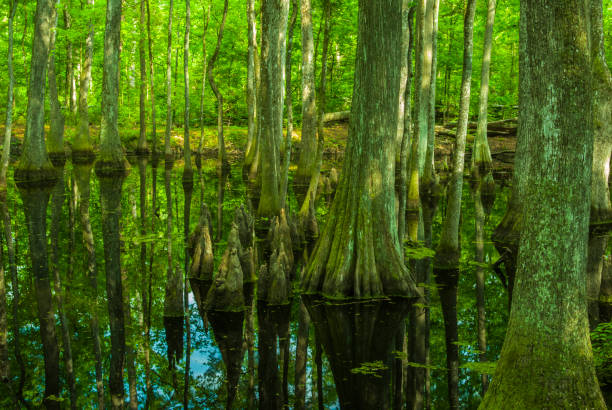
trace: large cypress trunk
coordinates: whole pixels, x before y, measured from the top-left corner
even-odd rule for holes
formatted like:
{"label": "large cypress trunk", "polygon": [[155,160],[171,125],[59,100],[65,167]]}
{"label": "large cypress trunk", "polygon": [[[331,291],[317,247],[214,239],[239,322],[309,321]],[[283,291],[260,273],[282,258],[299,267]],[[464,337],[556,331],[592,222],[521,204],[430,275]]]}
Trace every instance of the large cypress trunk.
{"label": "large cypress trunk", "polygon": [[64,133],[64,117],[61,111],[61,107],[59,101],[58,91],[56,77],[55,60],[57,25],[57,10],[53,7],[52,24],[53,24],[50,41],[50,51],[48,65],[49,99],[50,111],[50,131],[46,143],[50,158],[54,164],[63,165],[65,161],[65,156],[63,143]]}
{"label": "large cypress trunk", "polygon": [[482,405],[484,409],[519,408],[605,408],[594,369],[588,329],[586,294],[586,276],[589,206],[592,157],[592,96],[584,91],[591,88],[588,30],[588,9],[582,4],[567,0],[546,3],[530,0],[521,2],[520,43],[519,133],[525,146],[525,166],[516,170],[523,182],[523,222],[519,245],[515,292],[505,341],[493,380]]}
{"label": "large cypress trunk", "polygon": [[125,170],[127,166],[124,156],[118,129],[118,103],[119,81],[120,43],[121,15],[121,0],[108,0],[106,10],[106,21],[104,43],[104,60],[102,94],[102,116],[100,136],[100,156],[96,166],[97,172],[112,172]]}
{"label": "large cypress trunk", "polygon": [[50,43],[51,31],[53,24],[53,14],[54,2],[50,0],[41,0],[37,2],[35,21],[35,28],[32,49],[30,77],[28,91],[28,104],[27,108],[25,136],[23,144],[23,150],[15,171],[15,180],[41,181],[54,180],[58,177],[48,157],[44,139],[44,114],[45,86]]}
{"label": "large cypress trunk", "polygon": [[258,215],[264,217],[272,217],[280,213],[280,144],[282,137],[283,92],[283,74],[285,70],[285,40],[288,18],[289,0],[263,0],[262,5],[262,40],[261,63],[261,80],[259,92],[259,115],[258,123],[260,142],[261,192],[258,208]]}
{"label": "large cypress trunk", "polygon": [[381,4],[361,0],[360,4],[358,41],[352,109],[349,128],[349,137],[343,171],[328,218],[326,226],[316,246],[302,280],[302,287],[309,292],[320,292],[329,297],[380,297],[386,295],[415,296],[419,294],[412,275],[404,265],[398,237],[395,203],[395,159],[397,124],[402,61],[405,56],[402,52],[402,15],[403,5],[401,0],[388,0]]}

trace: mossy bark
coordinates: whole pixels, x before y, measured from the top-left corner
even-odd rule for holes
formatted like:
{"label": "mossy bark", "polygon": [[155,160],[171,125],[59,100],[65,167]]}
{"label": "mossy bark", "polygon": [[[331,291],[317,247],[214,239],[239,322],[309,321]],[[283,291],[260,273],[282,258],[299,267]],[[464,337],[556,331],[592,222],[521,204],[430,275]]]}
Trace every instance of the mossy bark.
{"label": "mossy bark", "polygon": [[17,181],[25,180],[31,183],[55,181],[57,176],[48,157],[44,138],[45,96],[45,88],[51,33],[53,26],[54,1],[50,0],[41,0],[37,2],[35,20],[34,37],[32,43],[32,50],[25,132],[23,150],[15,170],[15,177]]}
{"label": "mossy bark", "polygon": [[65,162],[65,156],[63,138],[64,140],[64,117],[62,113],[59,100],[57,83],[56,78],[55,55],[56,44],[57,10],[54,6],[53,10],[51,34],[49,49],[50,49],[47,74],[49,86],[50,122],[50,130],[47,136],[47,148],[51,161],[56,165],[63,165]]}
{"label": "mossy bark", "polygon": [[155,157],[157,154],[157,140],[156,117],[155,98],[152,96],[155,96],[154,75],[154,69],[152,47],[152,41],[150,23],[150,4],[149,0],[146,0],[147,18],[148,51],[149,59],[149,75],[150,93],[152,97],[150,99],[151,103],[152,140],[152,152]]}
{"label": "mossy bark", "polygon": [[472,66],[474,18],[476,5],[476,0],[468,0],[465,11],[464,20],[463,66],[460,101],[460,107],[453,161],[453,167],[447,195],[447,204],[440,241],[436,249],[436,255],[434,259],[434,267],[442,269],[455,269],[459,267],[460,251],[459,233],[461,214],[461,203],[463,188],[463,181],[464,163],[471,88]]}
{"label": "mossy bark", "polygon": [[[93,45],[94,27],[91,18],[88,23],[88,32],[85,41],[85,56],[81,72],[78,103],[78,125],[77,132],[72,145],[72,158],[73,162],[80,162],[80,160],[87,162],[93,161],[93,150],[90,138],[89,122],[88,101],[89,88],[92,81],[92,74],[91,74],[93,58]],[[87,0],[87,9],[93,9],[93,0]]]}
{"label": "mossy bark", "polygon": [[256,71],[257,51],[256,28],[255,0],[247,0],[247,16],[248,32],[247,83],[246,98],[248,114],[247,139],[247,144],[245,150],[245,157],[243,169],[243,174],[248,173],[254,157],[256,145],[255,142],[257,131],[257,125],[256,121],[257,117],[257,86]]}
{"label": "mossy bark", "polygon": [[590,24],[591,34],[591,64],[593,76],[593,115],[594,137],[593,170],[591,181],[591,223],[598,224],[604,223],[612,228],[612,205],[610,201],[610,191],[608,183],[610,174],[610,163],[612,152],[612,79],[606,60],[604,41],[602,0],[593,0],[591,4]]}
{"label": "mossy bark", "polygon": [[493,29],[496,7],[496,0],[488,0],[488,7],[483,49],[483,53],[479,100],[479,112],[477,129],[472,153],[471,162],[472,176],[478,179],[484,177],[492,172],[492,159],[487,136],[487,115],[489,88],[489,79],[493,37]]}
{"label": "mossy bark", "polygon": [[[298,185],[303,186],[307,185],[314,168],[316,160],[317,143],[316,138],[317,118],[316,103],[315,80],[314,43],[313,37],[311,4],[310,0],[302,0],[300,4],[302,56],[302,128],[298,166],[294,180],[294,185]],[[304,187],[300,189],[304,193]]]}
{"label": "mossy bark", "polygon": [[404,56],[401,51],[402,26],[402,1],[391,1],[383,7],[375,7],[367,2],[360,2],[359,31],[354,92],[348,142],[343,170],[338,188],[325,226],[302,278],[302,287],[309,292],[319,292],[331,298],[347,297],[368,298],[388,295],[415,296],[419,294],[412,275],[404,264],[397,233],[397,222],[395,206],[395,137],[396,133],[401,60]]}
{"label": "mossy bark", "polygon": [[138,45],[139,57],[140,82],[139,87],[140,91],[139,96],[139,136],[137,148],[137,153],[144,154],[148,153],[148,150],[146,134],[146,92],[147,84],[146,73],[145,42],[145,0],[140,0],[139,31],[139,41]]}
{"label": "mossy bark", "polygon": [[[192,168],[191,159],[190,128],[190,105],[189,90],[190,92],[189,83],[189,44],[191,24],[191,19],[190,0],[185,0],[185,23],[184,46],[183,56],[184,90],[184,122],[183,126],[184,134],[184,156],[185,166],[184,164],[185,171],[191,172]],[[221,29],[219,33],[223,33]]]}
{"label": "mossy bark", "polygon": [[118,128],[118,105],[119,83],[120,43],[121,15],[122,15],[121,0],[108,0],[106,10],[106,21],[104,43],[104,60],[102,94],[102,116],[100,136],[100,150],[99,159],[96,165],[96,173],[105,173],[124,172],[129,166],[125,159]]}
{"label": "mossy bark", "polygon": [[10,3],[10,7],[8,19],[8,37],[7,64],[8,84],[6,110],[5,130],[2,147],[3,145],[0,167],[0,190],[6,191],[6,179],[9,163],[12,126],[12,118],[14,95],[13,97],[15,80],[14,76],[13,57],[13,27],[14,19],[17,7],[17,0],[12,0]]}
{"label": "mossy bark", "polygon": [[[206,35],[210,20],[211,5],[209,2],[208,7],[203,9],[205,17],[204,20],[204,24],[202,36],[202,64],[203,68],[202,77],[200,99],[200,110],[199,114],[200,136],[198,147],[198,154],[200,157],[203,153],[204,140],[205,136],[204,123],[204,99],[207,80],[208,63],[207,58]],[[249,98],[247,95],[247,106],[249,103]],[[197,165],[198,158],[196,158],[196,163]],[[248,85],[247,87],[247,94],[248,92]]]}
{"label": "mossy bark", "polygon": [[592,96],[583,90],[591,88],[589,40],[588,35],[588,8],[583,4],[563,0],[546,4],[536,1],[521,2],[520,35],[519,134],[526,145],[526,166],[516,170],[522,177],[523,222],[520,236],[515,291],[505,340],[492,382],[481,406],[485,409],[522,408],[605,408],[595,373],[588,329],[586,294],[587,243],[589,219],[589,184],[592,161]]}
{"label": "mossy bark", "polygon": [[261,79],[258,104],[260,112],[258,118],[261,177],[261,193],[257,212],[260,217],[272,217],[280,213],[280,147],[282,136],[283,76],[285,69],[286,36],[289,5],[289,0],[263,0],[262,5],[262,40],[261,63]]}

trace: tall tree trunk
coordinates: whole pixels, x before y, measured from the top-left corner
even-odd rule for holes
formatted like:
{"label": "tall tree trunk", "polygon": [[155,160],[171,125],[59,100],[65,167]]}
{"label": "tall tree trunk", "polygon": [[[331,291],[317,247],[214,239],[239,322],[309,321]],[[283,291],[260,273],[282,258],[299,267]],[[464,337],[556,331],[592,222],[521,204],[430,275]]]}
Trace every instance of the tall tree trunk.
{"label": "tall tree trunk", "polygon": [[[90,86],[92,79],[93,45],[94,27],[91,17],[88,23],[89,28],[85,42],[85,57],[81,72],[78,105],[78,115],[79,119],[77,133],[73,141],[72,148],[72,160],[77,162],[81,161],[90,162],[93,160],[93,155],[90,137],[88,105],[88,95]],[[87,8],[92,11],[93,5],[93,0],[87,0]]]}
{"label": "tall tree trunk", "polygon": [[460,102],[460,107],[453,161],[453,166],[448,193],[446,213],[444,217],[442,232],[434,260],[434,267],[442,269],[456,269],[459,265],[460,252],[459,229],[460,221],[465,149],[469,110],[472,70],[473,38],[474,17],[476,4],[476,0],[468,0],[466,7],[464,19],[464,35],[463,68]]}
{"label": "tall tree trunk", "polygon": [[300,10],[301,21],[302,55],[302,128],[298,166],[294,180],[294,184],[300,191],[300,186],[304,186],[301,191],[305,193],[306,187],[315,168],[317,146],[316,137],[317,117],[315,87],[315,72],[314,49],[311,4],[310,0],[302,0]]}
{"label": "tall tree trunk", "polygon": [[257,52],[256,25],[255,4],[255,0],[247,0],[248,47],[247,70],[247,101],[248,123],[247,145],[245,151],[244,170],[248,172],[255,156],[255,152],[256,146],[255,142],[257,131],[256,117],[257,109],[256,107],[258,98],[257,93],[256,64],[258,59]]}
{"label": "tall tree trunk", "polygon": [[65,161],[65,155],[63,143],[64,131],[64,119],[60,105],[56,78],[55,59],[55,53],[57,18],[57,8],[53,8],[51,35],[49,46],[50,51],[48,65],[49,98],[50,112],[50,130],[47,139],[47,148],[51,160],[57,165],[63,165]]}
{"label": "tall tree trunk", "polygon": [[280,145],[282,137],[283,91],[283,76],[285,69],[286,34],[289,6],[289,0],[263,0],[262,5],[262,13],[261,20],[262,28],[261,81],[259,91],[259,101],[258,134],[261,139],[260,143],[261,191],[257,214],[261,217],[272,217],[278,215],[280,211]]}
{"label": "tall tree trunk", "polygon": [[603,5],[601,0],[591,0],[591,67],[593,75],[594,125],[593,173],[591,181],[591,223],[597,224],[606,221],[612,226],[612,205],[610,201],[610,192],[608,183],[610,172],[610,162],[612,151],[612,77],[606,61],[603,25]]}
{"label": "tall tree trunk", "polygon": [[436,94],[437,66],[437,44],[438,26],[439,4],[440,0],[431,0],[431,15],[427,23],[431,25],[431,58],[429,56],[431,72],[427,108],[427,143],[423,180],[420,188],[425,198],[438,195],[439,184],[438,178],[436,174],[434,161],[435,145],[435,122],[436,108],[435,110]]}
{"label": "tall tree trunk", "polygon": [[284,142],[285,150],[282,165],[280,195],[281,196],[280,203],[281,208],[286,208],[286,203],[288,180],[288,175],[291,157],[291,151],[293,128],[293,110],[292,77],[291,73],[292,69],[292,63],[293,37],[294,29],[297,17],[297,10],[299,5],[297,0],[292,0],[291,4],[292,10],[288,31],[285,80],[286,80],[286,98],[285,102],[287,115],[287,122],[285,144]]}
{"label": "tall tree trunk", "polygon": [[217,100],[217,112],[218,150],[218,166],[226,170],[229,165],[225,149],[225,145],[223,131],[223,97],[218,88],[214,76],[214,67],[219,54],[223,36],[224,27],[227,15],[228,7],[228,0],[224,1],[223,17],[219,27],[216,46],[207,68],[208,75],[207,73],[209,83]]}
{"label": "tall tree trunk", "polygon": [[15,170],[15,180],[27,180],[31,182],[53,181],[57,180],[57,174],[48,158],[44,137],[45,97],[45,83],[50,45],[50,41],[53,24],[54,2],[50,0],[41,0],[37,2],[34,35],[32,47],[30,78],[28,90],[28,99],[25,134],[22,153]]}
{"label": "tall tree trunk", "polygon": [[415,92],[420,94],[418,100],[415,100],[415,133],[414,138],[418,138],[418,149],[417,153],[418,169],[419,175],[423,180],[425,166],[429,132],[428,131],[429,111],[431,83],[432,63],[432,26],[433,4],[434,0],[419,0],[417,15],[418,32],[417,37],[417,59],[416,78],[418,83]]}
{"label": "tall tree trunk", "polygon": [[399,94],[402,61],[405,57],[401,50],[403,1],[397,0],[385,3],[386,7],[364,0],[360,2],[360,11],[353,100],[349,128],[349,134],[342,174],[328,217],[326,226],[316,245],[302,280],[302,287],[309,292],[319,292],[328,297],[349,297],[366,298],[387,295],[417,296],[421,293],[416,287],[413,275],[404,265],[397,233],[397,220],[395,206],[395,157]]}
{"label": "tall tree trunk", "polygon": [[19,0],[11,0],[8,19],[8,40],[7,63],[8,84],[6,110],[5,131],[3,141],[3,145],[0,167],[0,191],[6,191],[6,177],[9,164],[12,126],[12,119],[14,96],[14,84],[15,80],[14,76],[13,59],[13,24],[16,11]]}
{"label": "tall tree trunk", "polygon": [[152,47],[152,40],[150,24],[150,1],[146,0],[147,14],[147,26],[148,42],[149,64],[149,71],[150,93],[151,108],[152,130],[152,152],[154,156],[157,154],[157,140],[156,119],[155,96],[156,98],[154,83],[154,69]]}
{"label": "tall tree trunk", "polygon": [[167,30],[168,34],[167,57],[166,62],[166,104],[167,108],[166,113],[165,142],[164,152],[166,161],[172,160],[171,141],[171,132],[173,119],[172,102],[172,26],[173,0],[170,0],[168,15],[168,26]]}
{"label": "tall tree trunk", "polygon": [[101,343],[98,314],[98,286],[97,281],[98,273],[94,238],[91,223],[89,207],[90,205],[90,179],[92,164],[75,164],[74,169],[75,181],[80,195],[79,202],[79,212],[82,229],[83,240],[87,253],[87,276],[89,280],[90,293],[89,296],[92,302],[90,305],[90,324],[95,362],[95,372],[98,401],[98,408],[103,410],[105,405],[104,394],[104,384],[103,380]]}
{"label": "tall tree trunk", "polygon": [[410,146],[410,137],[412,134],[412,87],[413,71],[412,62],[413,46],[414,42],[413,37],[413,26],[415,6],[410,6],[404,23],[406,27],[405,32],[407,33],[406,78],[406,83],[404,93],[404,106],[403,117],[402,138],[400,152],[400,159],[399,163],[400,171],[398,184],[399,186],[399,192],[398,199],[399,203],[398,212],[398,237],[402,245],[404,243],[406,230],[407,193],[408,173],[408,168],[409,164],[408,157]]}
{"label": "tall tree trunk", "polygon": [[[206,84],[207,70],[207,63],[206,34],[208,29],[210,18],[211,4],[210,2],[205,10],[204,8],[205,22],[202,37],[202,44],[203,48],[202,53],[202,66],[203,64],[202,77],[200,103],[199,121],[200,129],[200,136],[198,148],[198,154],[202,156],[205,135],[204,128],[204,100]],[[248,92],[248,79],[247,81],[247,94]]]}
{"label": "tall tree trunk", "polygon": [[[65,103],[69,108],[71,113],[76,113],[77,109],[76,84],[74,72],[73,45],[71,40],[67,38],[66,47],[66,58],[67,62],[66,67],[66,83],[65,90],[66,94]],[[64,27],[67,32],[72,28],[72,18],[70,10],[72,5],[70,0],[64,4],[63,9]]]}
{"label": "tall tree trunk", "polygon": [[[137,152],[142,153],[147,153],[148,151],[146,133],[146,90],[147,86],[146,75],[145,40],[145,0],[140,0],[139,40],[139,57],[140,79],[139,112],[139,137],[137,149]],[[154,93],[151,97],[154,98]]]}
{"label": "tall tree trunk", "polygon": [[190,122],[189,75],[189,47],[191,23],[190,19],[191,15],[190,6],[190,0],[185,0],[186,13],[185,16],[185,25],[184,48],[183,57],[185,90],[184,91],[184,101],[185,105],[184,112],[184,122],[183,126],[184,130],[184,159],[185,163],[184,168],[184,178],[193,179],[193,174],[191,160],[191,154],[190,137],[189,133],[190,129]]}
{"label": "tall tree trunk", "polygon": [[586,291],[587,242],[589,226],[589,199],[593,144],[592,95],[583,91],[591,88],[591,64],[588,38],[589,14],[586,4],[563,0],[545,4],[529,0],[521,3],[520,27],[519,130],[526,151],[525,166],[516,169],[524,186],[523,222],[520,239],[515,290],[506,336],[494,378],[482,404],[484,409],[563,407],[606,408],[595,374],[588,330]]}
{"label": "tall tree trunk", "polygon": [[[60,409],[60,403],[54,398],[60,396],[61,391],[59,361],[59,348],[57,340],[55,324],[56,323],[51,290],[47,248],[46,225],[46,214],[50,191],[50,187],[31,186],[20,189],[28,231],[28,238],[32,271],[34,282],[34,295],[36,299],[42,344],[45,372],[45,388],[43,404],[47,409]],[[32,72],[36,71],[33,66]]]}
{"label": "tall tree trunk", "polygon": [[102,92],[102,117],[100,135],[100,153],[96,168],[97,173],[103,172],[123,172],[128,166],[124,156],[118,129],[118,101],[120,57],[121,5],[121,0],[107,0],[104,44],[104,60]]}
{"label": "tall tree trunk", "polygon": [[483,195],[489,195],[495,190],[492,174],[492,159],[489,145],[487,137],[487,116],[489,85],[489,78],[491,58],[493,29],[496,9],[496,0],[488,0],[488,8],[484,42],[479,101],[479,111],[478,124],[471,159],[472,176],[483,185],[481,189]]}

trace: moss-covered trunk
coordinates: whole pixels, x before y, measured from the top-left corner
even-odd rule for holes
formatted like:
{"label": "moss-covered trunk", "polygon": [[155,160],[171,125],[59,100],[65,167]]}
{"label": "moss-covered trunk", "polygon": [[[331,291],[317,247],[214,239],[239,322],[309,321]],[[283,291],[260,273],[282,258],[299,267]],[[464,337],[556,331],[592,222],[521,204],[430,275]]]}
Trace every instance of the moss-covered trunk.
{"label": "moss-covered trunk", "polygon": [[314,43],[313,37],[311,3],[310,0],[302,0],[300,4],[302,57],[302,128],[298,166],[294,180],[294,185],[298,185],[302,187],[301,192],[305,191],[304,186],[308,184],[313,171],[316,159],[317,144],[316,137],[317,120],[315,86],[315,76]]}
{"label": "moss-covered trunk", "polygon": [[54,2],[50,0],[41,0],[37,2],[35,20],[34,37],[32,43],[31,63],[28,93],[28,100],[23,150],[15,171],[15,179],[19,180],[38,181],[55,180],[57,176],[49,160],[44,139],[45,103],[45,88],[51,33],[53,26],[53,18]]}
{"label": "moss-covered trunk", "polygon": [[282,137],[283,94],[283,78],[285,66],[286,36],[289,6],[289,0],[263,0],[262,5],[261,21],[262,27],[261,78],[258,103],[260,112],[258,120],[261,179],[261,191],[257,214],[262,217],[271,217],[279,214],[280,210],[280,145]]}
{"label": "moss-covered trunk", "polygon": [[145,40],[145,0],[140,0],[139,39],[138,47],[139,53],[139,62],[140,80],[139,87],[140,91],[139,96],[139,137],[138,141],[137,152],[142,153],[147,153],[148,151],[146,133],[146,90],[147,86],[146,75]]}
{"label": "moss-covered trunk", "polygon": [[11,0],[8,19],[8,37],[7,41],[8,45],[7,56],[7,64],[8,84],[6,108],[5,133],[3,139],[3,145],[0,167],[0,190],[6,191],[6,177],[9,163],[12,126],[12,122],[14,82],[15,83],[13,63],[13,29],[14,17],[16,12],[17,0]]}
{"label": "moss-covered trunk", "polygon": [[320,237],[302,279],[302,287],[309,292],[320,292],[329,297],[380,297],[386,295],[416,296],[418,292],[413,277],[404,264],[397,233],[397,222],[395,206],[395,159],[398,104],[399,98],[401,60],[405,57],[401,50],[402,28],[402,1],[396,0],[385,3],[384,7],[377,7],[368,2],[360,1],[359,32],[352,108],[344,167],[324,231]]}
{"label": "moss-covered trunk", "polygon": [[172,160],[171,141],[171,132],[173,119],[172,117],[173,113],[172,108],[172,42],[173,0],[170,0],[168,12],[168,23],[167,30],[168,34],[166,64],[166,104],[167,108],[166,113],[166,119],[164,145],[164,153],[166,160]]}
{"label": "moss-covered trunk", "polygon": [[493,38],[493,29],[496,7],[496,0],[488,0],[488,7],[484,41],[479,100],[479,110],[477,130],[474,143],[471,160],[471,169],[472,176],[479,178],[483,178],[491,173],[492,159],[487,136],[487,115],[491,58]]}
{"label": "moss-covered trunk", "polygon": [[[89,123],[88,100],[89,88],[92,81],[92,74],[91,74],[93,58],[93,45],[94,27],[91,18],[88,23],[88,28],[87,36],[85,40],[85,57],[83,61],[83,66],[81,72],[78,105],[78,125],[77,132],[72,145],[72,159],[77,162],[82,158],[89,161],[92,157],[92,147],[90,137]],[[93,0],[87,0],[87,8],[91,10],[93,7]]]}
{"label": "moss-covered trunk", "polygon": [[524,217],[519,244],[515,291],[505,340],[492,382],[481,406],[486,409],[521,408],[605,408],[595,373],[588,329],[586,294],[587,245],[589,218],[590,181],[592,160],[592,96],[583,90],[591,88],[588,8],[583,4],[565,0],[547,3],[532,0],[521,2],[520,35],[519,135],[525,145],[525,167],[515,169],[520,175]]}
{"label": "moss-covered trunk", "polygon": [[150,4],[149,0],[146,0],[147,16],[147,26],[148,44],[149,66],[149,76],[151,109],[152,137],[152,152],[154,156],[157,154],[157,136],[156,121],[155,94],[154,69],[152,47],[152,41],[150,23]]}
{"label": "moss-covered trunk", "polygon": [[124,156],[118,129],[118,103],[119,81],[120,46],[121,14],[121,0],[108,0],[106,10],[106,21],[104,43],[104,59],[102,93],[102,104],[101,108],[102,116],[100,136],[100,156],[95,168],[99,171],[107,169],[109,171],[125,169],[127,165]]}
{"label": "moss-covered trunk", "polygon": [[56,53],[57,15],[57,11],[55,7],[53,9],[51,35],[49,47],[50,51],[48,65],[48,72],[47,74],[49,86],[50,125],[50,130],[47,139],[47,148],[50,157],[54,164],[64,164],[65,160],[65,155],[63,143],[64,131],[64,117],[62,113],[59,100],[57,83],[56,78],[56,70],[55,57]]}
{"label": "moss-covered trunk", "polygon": [[460,106],[453,160],[453,166],[447,196],[447,206],[440,239],[434,260],[434,266],[443,269],[458,269],[460,254],[460,245],[459,234],[461,211],[461,203],[463,187],[463,180],[465,149],[467,133],[471,87],[473,43],[474,19],[476,4],[476,0],[468,0],[466,5],[464,21],[463,67],[460,100]]}

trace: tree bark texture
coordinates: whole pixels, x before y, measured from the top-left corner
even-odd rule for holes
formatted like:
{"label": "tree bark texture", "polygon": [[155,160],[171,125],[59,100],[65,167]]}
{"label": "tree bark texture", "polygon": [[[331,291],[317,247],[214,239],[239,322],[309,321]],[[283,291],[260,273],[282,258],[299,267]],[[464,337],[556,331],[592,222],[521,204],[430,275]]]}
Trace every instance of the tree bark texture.
{"label": "tree bark texture", "polygon": [[64,131],[64,117],[61,110],[58,93],[55,64],[57,24],[57,9],[53,7],[51,35],[49,47],[48,73],[47,74],[49,86],[50,125],[50,129],[46,141],[47,149],[51,158],[54,163],[61,164],[65,163],[65,156],[63,143]]}
{"label": "tree bark texture", "polygon": [[526,153],[524,166],[516,170],[523,181],[523,223],[520,237],[515,288],[506,337],[494,378],[482,404],[484,409],[525,408],[605,408],[594,369],[588,328],[586,294],[586,274],[590,187],[593,141],[592,96],[583,90],[591,89],[588,10],[583,3],[566,0],[550,3],[529,0],[521,2],[520,37],[519,135],[523,135]]}
{"label": "tree bark texture", "polygon": [[106,21],[104,43],[104,60],[102,94],[102,118],[100,134],[100,157],[97,167],[107,164],[112,168],[125,169],[125,161],[118,128],[118,106],[120,50],[121,8],[121,0],[108,0],[106,10]]}
{"label": "tree bark texture", "polygon": [[468,0],[465,11],[464,22],[463,72],[462,77],[460,100],[460,108],[453,160],[453,168],[448,189],[446,213],[444,217],[442,232],[434,260],[434,266],[444,269],[453,269],[458,268],[460,253],[460,246],[459,235],[463,181],[464,162],[470,99],[472,68],[473,40],[474,19],[476,4],[476,0]]}
{"label": "tree bark texture", "polygon": [[311,0],[301,0],[300,8],[301,24],[302,64],[302,128],[298,166],[295,178],[296,183],[306,185],[312,174],[316,158],[317,143],[316,139],[317,123],[316,98],[315,91],[315,74],[314,45],[312,23]]}
{"label": "tree bark texture", "polygon": [[172,160],[171,142],[172,116],[173,113],[172,108],[172,24],[173,0],[170,0],[169,4],[168,27],[168,41],[167,48],[166,71],[166,102],[167,108],[166,115],[165,138],[165,147],[164,152],[166,160]]}
{"label": "tree bark texture", "polygon": [[152,47],[152,41],[150,23],[150,4],[149,0],[146,0],[147,14],[147,26],[148,42],[149,64],[149,73],[150,93],[151,109],[152,131],[152,152],[155,156],[157,152],[157,141],[156,118],[155,98],[154,75],[154,69]]}
{"label": "tree bark texture", "polygon": [[404,264],[398,237],[395,203],[395,159],[398,104],[400,88],[400,70],[404,56],[401,50],[402,32],[402,0],[391,0],[383,4],[360,1],[358,41],[352,109],[344,167],[325,228],[313,252],[302,279],[302,287],[309,292],[319,292],[330,298],[352,297],[363,298],[396,295],[412,297],[419,294],[412,274]]}
{"label": "tree bark texture", "polygon": [[189,45],[191,21],[190,0],[185,0],[186,13],[185,18],[184,53],[183,51],[184,77],[185,86],[184,89],[184,102],[185,106],[184,111],[184,122],[183,126],[184,132],[184,147],[185,175],[192,174],[191,154],[190,137],[189,133],[190,127],[190,110],[189,87]]}
{"label": "tree bark texture", "polygon": [[[88,23],[89,28],[85,42],[85,57],[83,61],[83,66],[81,72],[78,105],[78,126],[77,133],[73,141],[72,147],[73,155],[73,162],[75,159],[75,153],[84,152],[88,153],[92,151],[89,126],[88,99],[89,90],[92,79],[93,44],[94,28],[91,18]],[[91,10],[93,7],[93,0],[87,0],[87,8]],[[89,153],[88,157],[92,156]]]}
{"label": "tree bark texture", "polygon": [[491,59],[494,21],[495,20],[496,0],[488,0],[488,7],[483,50],[483,55],[481,73],[481,79],[479,99],[479,111],[477,131],[474,141],[474,146],[471,159],[472,175],[482,177],[491,172],[492,159],[487,137],[487,115],[489,88],[489,78]]}
{"label": "tree bark texture", "polygon": [[6,190],[6,179],[10,156],[10,150],[12,126],[13,101],[14,97],[14,84],[15,80],[14,76],[13,57],[13,24],[18,2],[18,0],[11,1],[8,19],[8,39],[7,62],[8,85],[7,96],[5,131],[3,141],[3,145],[0,168],[0,190]]}
{"label": "tree bark texture", "polygon": [[260,142],[261,193],[257,212],[260,217],[272,217],[278,215],[280,211],[280,146],[282,138],[283,95],[283,76],[285,69],[286,36],[289,6],[289,0],[263,0],[261,19],[262,28],[261,75],[259,94],[259,115],[258,122]]}
{"label": "tree bark texture", "polygon": [[[44,137],[45,86],[51,33],[53,25],[53,16],[54,2],[50,0],[42,0],[37,2],[36,11],[34,36],[32,44],[30,77],[28,91],[28,101],[26,119],[25,135],[23,145],[23,150],[16,169],[19,173],[16,178],[22,178],[19,174],[23,173],[23,178],[43,180],[47,179],[44,171],[52,169],[47,153]],[[38,176],[32,173],[39,173]]]}
{"label": "tree bark texture", "polygon": [[[140,0],[139,40],[139,58],[140,80],[139,86],[140,90],[139,101],[139,137],[137,151],[141,153],[145,153],[148,152],[146,135],[146,90],[147,86],[146,75],[145,40],[145,0]],[[154,93],[151,97],[154,98]]]}

